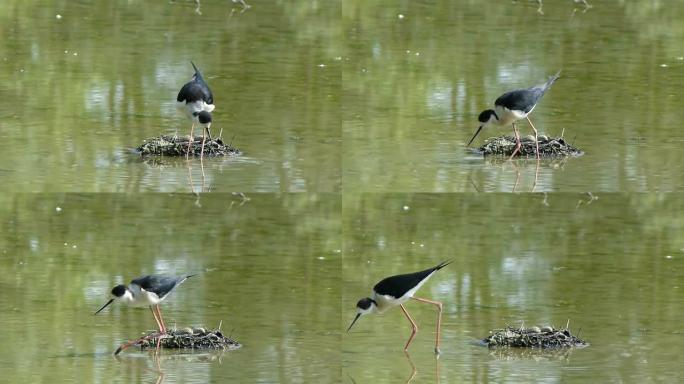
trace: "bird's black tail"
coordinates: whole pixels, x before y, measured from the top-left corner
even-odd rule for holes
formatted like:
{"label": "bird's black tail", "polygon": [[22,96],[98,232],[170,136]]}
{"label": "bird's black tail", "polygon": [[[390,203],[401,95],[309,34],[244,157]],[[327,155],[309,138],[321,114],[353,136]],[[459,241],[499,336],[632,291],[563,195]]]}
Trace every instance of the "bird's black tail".
{"label": "bird's black tail", "polygon": [[195,74],[196,78],[200,79],[204,80],[203,79],[202,75],[200,71],[196,66],[193,61],[190,61],[195,71]]}
{"label": "bird's black tail", "polygon": [[442,262],[433,268],[434,270],[438,270],[448,265],[454,261],[452,260],[447,260]]}
{"label": "bird's black tail", "polygon": [[192,274],[190,275],[186,275],[178,277],[176,281],[177,281],[177,284],[181,284],[182,283],[189,278],[195,276],[199,275],[197,274]]}
{"label": "bird's black tail", "polygon": [[544,84],[543,88],[544,92],[549,89],[554,82],[558,79],[562,70],[559,70],[556,74],[549,78],[549,80]]}

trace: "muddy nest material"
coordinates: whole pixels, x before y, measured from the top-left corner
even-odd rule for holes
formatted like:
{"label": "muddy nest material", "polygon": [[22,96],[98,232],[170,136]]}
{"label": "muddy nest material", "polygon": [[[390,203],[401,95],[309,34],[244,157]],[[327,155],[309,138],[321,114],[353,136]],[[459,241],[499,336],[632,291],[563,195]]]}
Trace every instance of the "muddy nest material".
{"label": "muddy nest material", "polygon": [[[182,136],[170,136],[162,135],[162,136],[146,139],[142,145],[136,149],[143,157],[152,155],[165,156],[186,156],[188,149],[188,137]],[[210,140],[207,139],[204,146],[204,156],[210,157],[215,156],[236,156],[241,154],[240,150],[230,145],[223,142],[221,138],[214,138]],[[194,138],[190,148],[190,155],[199,157],[201,153],[202,141],[202,137],[199,136]]]}
{"label": "muddy nest material", "polygon": [[[567,143],[563,137],[553,138],[543,135],[539,135],[538,138],[540,157],[566,157],[570,156],[575,157],[583,155],[583,151]],[[497,155],[504,156],[510,156],[515,149],[516,144],[514,136],[503,136],[487,139],[485,143],[478,150],[485,156]],[[536,145],[532,136],[521,137],[521,146],[520,151],[515,155],[521,157],[536,157]]]}
{"label": "muddy nest material", "polygon": [[554,348],[583,347],[588,345],[586,342],[571,334],[568,328],[560,329],[555,329],[549,326],[524,328],[522,327],[509,327],[505,329],[498,329],[490,332],[490,336],[482,340],[489,347],[542,348]]}
{"label": "muddy nest material", "polygon": [[[189,327],[178,329],[168,329],[166,334],[162,336],[161,343],[161,347],[165,349],[203,349],[226,350],[233,350],[241,347],[240,343],[227,337],[219,330],[209,330],[200,327],[194,328]],[[154,336],[149,338],[144,338],[140,344],[141,349],[151,348],[155,350],[157,341]]]}

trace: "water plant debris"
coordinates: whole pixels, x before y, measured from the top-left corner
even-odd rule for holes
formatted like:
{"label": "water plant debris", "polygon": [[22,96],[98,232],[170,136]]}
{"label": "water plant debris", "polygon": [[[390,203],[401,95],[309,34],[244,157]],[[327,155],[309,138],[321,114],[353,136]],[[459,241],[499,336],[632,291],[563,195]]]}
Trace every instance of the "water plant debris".
{"label": "water plant debris", "polygon": [[585,341],[572,334],[568,328],[557,329],[550,326],[538,327],[513,327],[509,326],[504,329],[497,329],[490,332],[490,336],[482,340],[489,348],[500,347],[529,348],[556,348],[579,347],[584,347],[588,345]]}
{"label": "water plant debris", "polygon": [[224,335],[220,329],[211,330],[200,327],[186,327],[188,328],[171,329],[167,329],[166,333],[160,335],[158,331],[149,332],[148,334],[135,341],[124,344],[114,353],[116,355],[131,345],[136,345],[143,349],[156,349],[158,337],[160,338],[160,347],[163,349],[201,349],[224,350],[234,350],[240,348],[242,345],[236,341]]}
{"label": "water plant debris", "polygon": [[[582,150],[566,142],[565,138],[561,137],[553,138],[543,135],[539,135],[538,138],[540,157],[577,157],[585,154]],[[477,151],[485,156],[499,155],[500,156],[510,156],[514,151],[516,144],[514,136],[503,135],[499,137],[489,138],[485,142]],[[521,138],[521,147],[516,157],[536,157],[536,147],[533,136],[526,136]]]}
{"label": "water plant debris", "polygon": [[[135,148],[143,157],[156,155],[159,156],[185,156],[188,152],[188,144],[189,136],[172,136],[162,135],[162,136],[146,139],[141,146]],[[240,150],[228,144],[224,143],[220,137],[209,139],[207,137],[204,147],[204,157],[227,156],[237,156],[241,154]],[[199,157],[202,150],[202,137],[197,135],[193,140],[190,146],[190,155]]]}

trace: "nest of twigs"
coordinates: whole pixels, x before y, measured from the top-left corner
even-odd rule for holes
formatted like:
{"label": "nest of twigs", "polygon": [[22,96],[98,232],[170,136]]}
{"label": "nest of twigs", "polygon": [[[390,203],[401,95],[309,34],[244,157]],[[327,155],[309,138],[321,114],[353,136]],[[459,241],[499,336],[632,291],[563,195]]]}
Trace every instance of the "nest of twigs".
{"label": "nest of twigs", "polygon": [[[540,157],[578,157],[585,153],[581,150],[566,142],[565,138],[561,137],[553,138],[543,135],[539,135],[538,138]],[[503,136],[487,139],[483,145],[477,150],[485,156],[499,155],[500,156],[511,156],[516,146],[515,137],[505,135]],[[521,138],[521,148],[516,154],[517,157],[536,157],[536,147],[533,136],[526,136]]]}
{"label": "nest of twigs", "polygon": [[490,336],[482,340],[489,348],[500,347],[529,348],[555,348],[584,347],[588,345],[585,341],[572,334],[568,328],[557,329],[550,326],[525,328],[508,326],[507,328],[490,331]]}
{"label": "nest of twigs", "polygon": [[[162,135],[162,136],[151,138],[144,140],[143,144],[136,149],[143,157],[148,156],[186,156],[189,150],[190,156],[200,156],[202,152],[202,137],[198,136],[193,139],[191,144],[188,147],[189,136],[172,136]],[[204,144],[204,157],[227,156],[236,156],[241,154],[240,150],[228,144],[224,143],[220,137],[209,139],[207,138]]]}
{"label": "nest of twigs", "polygon": [[[169,329],[166,334],[161,335],[160,347],[166,349],[203,349],[226,350],[232,350],[240,348],[241,344],[222,334],[221,330],[209,330],[201,327],[193,328],[188,327],[179,329]],[[151,348],[156,349],[157,339],[153,333],[148,337],[143,338],[139,344],[142,349]]]}

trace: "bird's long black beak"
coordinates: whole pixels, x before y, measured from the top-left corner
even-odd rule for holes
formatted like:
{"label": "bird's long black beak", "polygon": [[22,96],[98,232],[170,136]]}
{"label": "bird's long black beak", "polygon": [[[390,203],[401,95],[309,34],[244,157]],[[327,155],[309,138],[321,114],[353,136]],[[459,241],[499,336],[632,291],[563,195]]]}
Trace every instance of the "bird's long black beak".
{"label": "bird's long black beak", "polygon": [[361,315],[361,313],[357,313],[357,315],[356,316],[347,330],[348,333],[349,331],[353,326],[357,320],[358,320]]}
{"label": "bird's long black beak", "polygon": [[470,145],[479,133],[483,127],[483,125],[481,125],[477,130],[473,136],[468,143],[467,146],[471,146]]}
{"label": "bird's long black beak", "polygon": [[102,307],[97,311],[93,314],[96,315],[104,309],[114,301],[113,297],[112,299],[111,299]]}

